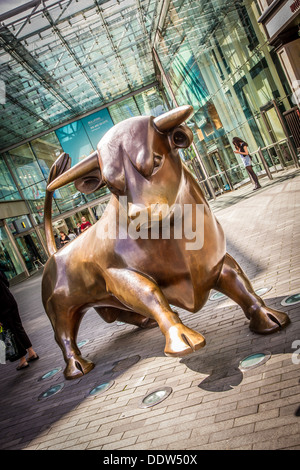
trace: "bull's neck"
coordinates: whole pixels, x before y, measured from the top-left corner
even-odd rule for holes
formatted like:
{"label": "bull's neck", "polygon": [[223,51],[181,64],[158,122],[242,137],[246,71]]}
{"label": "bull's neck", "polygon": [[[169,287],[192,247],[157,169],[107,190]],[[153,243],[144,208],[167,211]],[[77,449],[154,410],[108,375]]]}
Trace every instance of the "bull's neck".
{"label": "bull's neck", "polygon": [[176,204],[184,205],[185,204],[203,204],[208,205],[204,195],[199,185],[192,174],[183,163],[180,182],[177,193]]}

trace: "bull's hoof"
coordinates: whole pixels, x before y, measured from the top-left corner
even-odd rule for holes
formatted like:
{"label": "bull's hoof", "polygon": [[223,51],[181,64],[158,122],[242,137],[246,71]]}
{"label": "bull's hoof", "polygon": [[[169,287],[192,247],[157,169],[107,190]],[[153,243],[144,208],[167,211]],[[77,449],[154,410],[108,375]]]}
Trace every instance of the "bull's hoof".
{"label": "bull's hoof", "polygon": [[200,349],[205,346],[206,342],[204,337],[200,333],[196,332],[182,324],[176,324],[169,329],[166,334],[166,344],[164,352],[166,356],[181,357],[187,355]]}
{"label": "bull's hoof", "polygon": [[288,315],[282,312],[266,307],[260,307],[256,312],[251,315],[249,327],[252,332],[260,334],[265,335],[274,333],[286,327],[290,322]]}
{"label": "bull's hoof", "polygon": [[95,367],[94,363],[88,360],[81,357],[73,357],[68,360],[67,365],[64,371],[64,375],[66,379],[67,380],[71,380],[79,378],[88,373]]}

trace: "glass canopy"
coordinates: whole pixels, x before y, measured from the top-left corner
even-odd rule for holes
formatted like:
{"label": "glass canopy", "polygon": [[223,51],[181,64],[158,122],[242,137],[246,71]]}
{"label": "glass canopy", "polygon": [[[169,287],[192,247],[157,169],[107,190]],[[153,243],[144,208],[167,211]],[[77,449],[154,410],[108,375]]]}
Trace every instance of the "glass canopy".
{"label": "glass canopy", "polygon": [[41,133],[83,114],[99,108],[155,82],[155,72],[152,57],[152,44],[163,7],[164,0],[36,0],[25,2],[11,0],[3,3],[0,12],[0,139],[1,150]]}

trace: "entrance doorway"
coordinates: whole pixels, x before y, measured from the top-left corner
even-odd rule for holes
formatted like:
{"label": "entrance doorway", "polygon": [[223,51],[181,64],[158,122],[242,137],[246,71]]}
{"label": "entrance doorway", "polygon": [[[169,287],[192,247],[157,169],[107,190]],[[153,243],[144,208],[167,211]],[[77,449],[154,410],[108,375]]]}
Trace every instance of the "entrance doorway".
{"label": "entrance doorway", "polygon": [[290,140],[288,132],[282,115],[275,101],[273,101],[261,108],[261,114],[269,135],[271,143],[276,143],[277,145],[272,147],[271,151],[271,158],[275,164],[280,164],[282,169],[293,165],[298,165],[296,153],[293,148],[293,145]]}
{"label": "entrance doorway", "polygon": [[4,274],[7,277],[8,281],[24,272],[24,269],[17,255],[16,255],[12,241],[8,235],[8,233],[5,229],[5,227],[0,225],[0,269]]}
{"label": "entrance doorway", "polygon": [[20,235],[15,238],[16,243],[19,250],[25,262],[27,268],[30,273],[42,267],[47,261],[47,257],[39,240],[35,232],[33,230],[32,232]]}

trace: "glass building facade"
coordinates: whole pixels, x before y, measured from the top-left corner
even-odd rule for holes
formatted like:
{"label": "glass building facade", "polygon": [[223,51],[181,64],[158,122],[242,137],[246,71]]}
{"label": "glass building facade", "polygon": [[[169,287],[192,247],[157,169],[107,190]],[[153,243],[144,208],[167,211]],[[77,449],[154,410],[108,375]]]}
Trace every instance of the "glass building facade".
{"label": "glass building facade", "polygon": [[[255,171],[264,176],[267,170],[274,173],[298,164],[296,148],[284,122],[284,113],[293,106],[291,89],[274,50],[269,46],[264,33],[257,20],[261,13],[256,1],[215,0],[211,1],[174,0],[169,2],[168,11],[151,39],[153,60],[157,73],[158,85],[130,95],[96,111],[72,121],[3,152],[0,161],[0,203],[25,203],[26,209],[12,217],[3,217],[0,226],[0,258],[2,266],[9,278],[32,273],[47,260],[43,227],[44,198],[49,171],[56,158],[64,151],[70,154],[73,164],[92,152],[103,134],[113,125],[129,117],[140,115],[158,115],[175,106],[189,104],[194,107],[194,115],[188,123],[194,134],[194,146],[183,152],[181,156],[199,181],[208,198],[213,198],[250,181],[240,159],[233,151],[232,138],[237,135],[247,142],[254,159]],[[100,218],[109,198],[109,192],[104,188],[90,195],[84,195],[77,191],[75,185],[71,184],[56,191],[53,202],[53,232],[74,230],[83,215],[92,223]]]}

